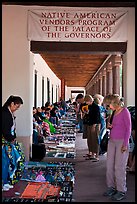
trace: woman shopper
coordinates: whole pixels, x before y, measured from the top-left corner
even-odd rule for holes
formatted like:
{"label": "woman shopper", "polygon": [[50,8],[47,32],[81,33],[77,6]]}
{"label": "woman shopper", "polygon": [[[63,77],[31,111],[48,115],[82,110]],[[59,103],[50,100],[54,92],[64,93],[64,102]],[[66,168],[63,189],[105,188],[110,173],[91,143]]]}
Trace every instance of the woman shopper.
{"label": "woman shopper", "polygon": [[93,153],[89,150],[91,150],[89,140],[87,129],[88,128],[89,114],[88,115],[89,111],[88,106],[93,103],[93,97],[90,95],[86,94],[84,98],[85,106],[82,106],[83,116],[83,139],[87,139],[88,152],[85,156],[84,154],[83,157],[87,157],[88,158],[89,156],[89,159],[92,155]]}
{"label": "woman shopper", "polygon": [[23,101],[21,97],[11,95],[7,100],[3,106],[2,109],[2,178],[3,190],[6,191],[7,191],[14,186],[11,186],[18,181],[21,175],[22,170],[23,170],[25,158],[24,154],[21,149],[17,141],[16,140],[16,126],[14,112],[20,108],[21,104],[23,104]]}
{"label": "woman shopper", "polygon": [[91,161],[95,162],[99,161],[99,149],[98,136],[100,131],[101,119],[99,106],[95,103],[93,97],[90,95],[86,95],[84,99],[85,101],[88,105],[88,113],[86,115],[87,118],[85,123],[86,125],[86,129],[87,139],[88,149],[89,153],[87,158],[85,159],[88,160],[93,160]]}
{"label": "woman shopper", "polygon": [[76,97],[77,108],[78,108],[76,113],[77,121],[79,126],[79,130],[78,133],[83,133],[83,115],[82,106],[83,106],[87,105],[84,103],[84,95],[80,93],[80,95],[79,93]]}
{"label": "woman shopper", "polygon": [[128,158],[129,152],[128,148],[129,140],[131,133],[131,118],[130,113],[126,107],[124,107],[123,101],[121,97],[117,94],[111,94],[113,95],[108,94],[110,95],[105,96],[103,102],[105,104],[109,105],[110,109],[112,109],[114,112],[115,110],[114,114],[112,124],[107,124],[110,129],[110,138],[108,142],[107,157],[107,165],[106,178],[107,188],[106,192],[102,195],[107,196],[111,196],[111,199],[116,201],[120,201],[124,198],[127,191],[126,180],[126,169]]}
{"label": "woman shopper", "polygon": [[103,96],[99,94],[95,94],[94,96],[94,100],[96,104],[97,103],[99,107],[100,111],[101,119],[101,123],[100,132],[98,136],[99,144],[99,154],[103,154],[104,153],[102,149],[101,150],[101,145],[100,145],[103,138],[106,133],[107,130],[106,125],[106,121],[107,109],[104,107],[103,102],[104,97]]}

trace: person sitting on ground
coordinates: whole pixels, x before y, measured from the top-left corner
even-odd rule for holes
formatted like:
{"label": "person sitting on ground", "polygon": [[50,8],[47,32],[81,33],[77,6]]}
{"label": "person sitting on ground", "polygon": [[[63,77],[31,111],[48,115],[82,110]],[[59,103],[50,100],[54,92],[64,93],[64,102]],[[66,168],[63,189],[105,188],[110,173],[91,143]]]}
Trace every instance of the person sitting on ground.
{"label": "person sitting on ground", "polygon": [[50,116],[49,121],[55,125],[56,126],[58,126],[59,118],[57,112],[58,114],[58,109],[55,105],[52,109],[51,111],[50,109]]}
{"label": "person sitting on ground", "polygon": [[53,124],[49,121],[50,115],[50,110],[46,110],[45,114],[46,116],[44,120],[43,121],[49,124],[50,129],[50,133],[55,133],[56,131],[56,130]]}
{"label": "person sitting on ground", "polygon": [[45,104],[45,111],[48,107],[51,111],[52,108],[52,105],[48,100]]}
{"label": "person sitting on ground", "polygon": [[66,113],[68,106],[66,102],[66,101],[61,98],[60,99],[60,106],[63,110],[63,115],[66,115]]}
{"label": "person sitting on ground", "polygon": [[37,108],[35,107],[33,107],[33,116],[37,122],[38,124],[42,124],[43,120],[37,113]]}
{"label": "person sitting on ground", "polygon": [[[38,107],[37,109],[37,113],[36,113],[40,118],[43,122],[44,117],[45,119],[44,109],[43,111],[41,107]],[[43,108],[44,108],[44,107],[43,106]]]}
{"label": "person sitting on ground", "polygon": [[45,106],[41,106],[41,114],[43,118],[41,119],[45,118]]}

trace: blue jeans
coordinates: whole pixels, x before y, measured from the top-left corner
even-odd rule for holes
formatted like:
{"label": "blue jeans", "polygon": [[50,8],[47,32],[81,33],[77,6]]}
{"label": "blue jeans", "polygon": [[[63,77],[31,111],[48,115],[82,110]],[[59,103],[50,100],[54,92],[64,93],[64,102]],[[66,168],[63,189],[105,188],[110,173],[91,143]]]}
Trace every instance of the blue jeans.
{"label": "blue jeans", "polygon": [[83,119],[79,119],[79,123],[77,124],[79,124],[80,132],[83,132]]}
{"label": "blue jeans", "polygon": [[3,184],[7,184],[8,183],[8,179],[9,173],[8,175],[9,163],[9,159],[6,153],[6,149],[4,145],[2,148],[2,182]]}
{"label": "blue jeans", "polygon": [[99,144],[100,146],[101,141],[103,138],[106,132],[106,125],[103,126],[103,128],[102,126],[98,137]]}

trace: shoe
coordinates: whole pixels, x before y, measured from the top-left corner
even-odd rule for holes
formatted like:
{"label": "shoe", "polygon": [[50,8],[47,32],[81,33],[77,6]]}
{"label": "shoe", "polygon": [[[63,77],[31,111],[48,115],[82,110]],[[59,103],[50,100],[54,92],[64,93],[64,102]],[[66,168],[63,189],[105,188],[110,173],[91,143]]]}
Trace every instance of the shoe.
{"label": "shoe", "polygon": [[100,150],[99,155],[103,155],[107,152],[105,151],[101,151]]}
{"label": "shoe", "polygon": [[115,194],[116,193],[116,189],[112,187],[109,187],[106,192],[103,193],[103,196],[111,196]]}
{"label": "shoe", "polygon": [[2,191],[8,191],[10,189],[8,187],[4,186],[3,185]]}
{"label": "shoe", "polygon": [[93,157],[92,162],[98,162],[99,160],[99,158],[94,158]]}
{"label": "shoe", "polygon": [[84,159],[86,160],[90,160],[95,159],[95,156],[91,155],[88,156]]}
{"label": "shoe", "polygon": [[4,184],[5,189],[6,188],[10,188],[8,189],[15,187],[12,185],[8,184]]}
{"label": "shoe", "polygon": [[118,192],[112,196],[111,199],[115,201],[119,201],[123,199],[124,199],[125,195],[125,192],[116,191]]}
{"label": "shoe", "polygon": [[83,131],[78,131],[78,133],[83,133]]}
{"label": "shoe", "polygon": [[93,155],[87,154],[85,155],[82,156],[84,157],[91,157]]}

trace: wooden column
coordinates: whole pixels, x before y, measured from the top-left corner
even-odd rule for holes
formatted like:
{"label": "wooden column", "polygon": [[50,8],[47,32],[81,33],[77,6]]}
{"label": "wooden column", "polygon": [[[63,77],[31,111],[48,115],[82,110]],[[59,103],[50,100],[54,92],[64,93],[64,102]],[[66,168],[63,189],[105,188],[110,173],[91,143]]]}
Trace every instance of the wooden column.
{"label": "wooden column", "polygon": [[106,94],[106,68],[104,68],[102,74],[102,95],[105,96]]}
{"label": "wooden column", "polygon": [[102,73],[100,71],[99,76],[99,94],[103,95],[102,94]]}
{"label": "wooden column", "polygon": [[94,82],[91,87],[91,95],[94,95],[95,91],[95,87]]}
{"label": "wooden column", "polygon": [[106,90],[106,94],[112,94],[113,92],[112,86],[113,82],[112,73],[112,62],[110,62],[107,67],[106,80],[107,80],[106,83],[107,85]]}
{"label": "wooden column", "polygon": [[99,79],[97,75],[96,78],[96,93],[99,93]]}
{"label": "wooden column", "polygon": [[112,68],[112,73],[113,77],[112,75],[113,79],[113,94],[120,94],[120,66],[122,61],[121,60],[121,56],[115,56],[114,64]]}
{"label": "wooden column", "polygon": [[96,94],[96,89],[97,91],[96,86],[97,86],[96,83],[97,85],[95,78],[94,81],[94,90],[93,95]]}
{"label": "wooden column", "polygon": [[65,99],[65,80],[63,79],[61,79],[61,97],[64,101]]}
{"label": "wooden column", "polygon": [[92,87],[90,87],[89,92],[90,95],[92,95]]}

